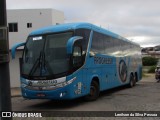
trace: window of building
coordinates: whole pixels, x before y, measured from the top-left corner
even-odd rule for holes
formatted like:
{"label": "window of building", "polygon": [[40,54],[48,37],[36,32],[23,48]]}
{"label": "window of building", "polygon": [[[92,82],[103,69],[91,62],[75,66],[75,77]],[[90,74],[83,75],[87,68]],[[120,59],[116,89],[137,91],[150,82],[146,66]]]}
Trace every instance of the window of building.
{"label": "window of building", "polygon": [[10,23],[8,24],[9,28],[9,32],[18,32],[18,23]]}
{"label": "window of building", "polygon": [[32,23],[27,23],[27,28],[32,28]]}

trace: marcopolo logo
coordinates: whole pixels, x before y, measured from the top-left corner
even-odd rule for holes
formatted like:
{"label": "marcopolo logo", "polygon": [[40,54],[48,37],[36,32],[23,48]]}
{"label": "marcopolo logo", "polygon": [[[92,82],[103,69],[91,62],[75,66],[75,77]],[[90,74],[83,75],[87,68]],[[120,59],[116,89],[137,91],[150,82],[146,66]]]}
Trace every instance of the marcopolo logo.
{"label": "marcopolo logo", "polygon": [[119,63],[119,75],[122,82],[125,82],[127,78],[127,66],[124,60],[121,60]]}

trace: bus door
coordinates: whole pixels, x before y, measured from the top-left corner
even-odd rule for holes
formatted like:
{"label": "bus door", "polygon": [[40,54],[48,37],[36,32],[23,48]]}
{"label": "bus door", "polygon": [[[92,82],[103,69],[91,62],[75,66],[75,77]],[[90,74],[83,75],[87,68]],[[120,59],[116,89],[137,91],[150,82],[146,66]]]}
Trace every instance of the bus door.
{"label": "bus door", "polygon": [[76,81],[75,86],[74,93],[78,96],[82,96],[84,93],[85,88],[84,79],[85,75],[84,77],[85,69],[84,71],[82,64],[83,66],[83,61],[82,48],[81,43],[80,45],[78,41],[76,42],[75,43],[73,48],[72,61],[72,65],[75,72],[74,75],[76,78],[77,83]]}

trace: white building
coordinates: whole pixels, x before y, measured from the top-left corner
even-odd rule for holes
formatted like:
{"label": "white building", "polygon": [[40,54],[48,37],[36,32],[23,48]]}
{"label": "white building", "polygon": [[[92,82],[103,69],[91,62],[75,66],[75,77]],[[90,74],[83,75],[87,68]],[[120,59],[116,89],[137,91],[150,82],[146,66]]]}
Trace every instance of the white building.
{"label": "white building", "polygon": [[[34,30],[38,29],[42,27],[53,25],[60,24],[64,23],[64,13],[60,11],[53,9],[19,9],[17,10],[7,10],[7,19],[9,31],[9,46],[10,50],[11,48],[15,43],[22,42],[26,41],[26,39],[29,33]],[[18,51],[16,54],[16,59],[12,60],[10,57],[10,75],[11,87],[20,87],[20,77],[19,64],[19,60],[18,60],[22,55],[22,51]]]}
{"label": "white building", "polygon": [[16,9],[14,10],[7,10],[7,19],[9,30],[9,44],[10,48],[16,43],[25,41],[29,33],[34,30],[42,27],[47,26],[59,24],[64,23],[64,13],[60,11],[53,9]]}

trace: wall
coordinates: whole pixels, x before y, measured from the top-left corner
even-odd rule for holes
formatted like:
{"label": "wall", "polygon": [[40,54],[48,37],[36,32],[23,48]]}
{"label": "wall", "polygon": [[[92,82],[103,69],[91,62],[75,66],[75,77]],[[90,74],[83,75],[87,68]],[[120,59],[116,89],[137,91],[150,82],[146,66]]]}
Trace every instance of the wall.
{"label": "wall", "polygon": [[20,87],[20,76],[19,63],[19,59],[22,55],[22,51],[17,51],[16,54],[16,58],[12,60],[11,55],[10,56],[10,64],[9,62],[10,68],[10,83],[11,87]]}
{"label": "wall", "polygon": [[[54,25],[57,23],[64,23],[64,14],[63,12],[51,9],[21,9],[19,10],[7,10],[7,22],[10,23],[18,23],[18,32],[9,32],[9,43],[10,49],[15,43],[19,42],[23,42],[27,40],[26,39],[29,33],[34,30],[47,26]],[[27,28],[27,23],[32,23],[32,27],[31,28]],[[53,15],[53,20],[52,18]]]}
{"label": "wall", "polygon": [[52,15],[52,24],[56,25],[57,23],[60,24],[64,23],[64,13],[60,11],[54,10],[53,8],[51,15],[52,13],[51,17]]}

